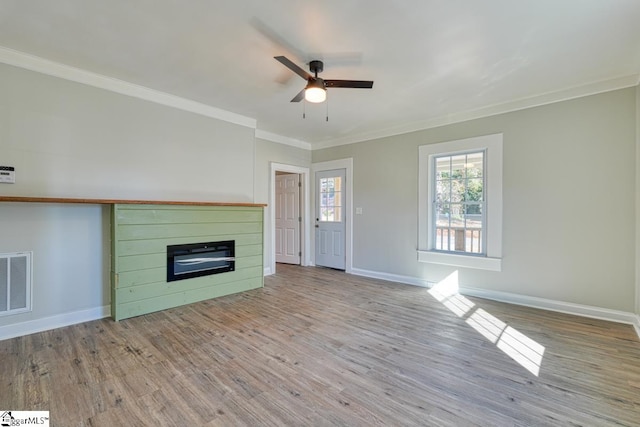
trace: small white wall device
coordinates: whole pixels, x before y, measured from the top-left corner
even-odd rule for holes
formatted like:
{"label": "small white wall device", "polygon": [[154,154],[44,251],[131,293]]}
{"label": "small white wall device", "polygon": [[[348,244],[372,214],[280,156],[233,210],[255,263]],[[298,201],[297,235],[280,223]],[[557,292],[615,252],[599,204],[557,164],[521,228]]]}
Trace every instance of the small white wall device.
{"label": "small white wall device", "polygon": [[9,184],[15,183],[15,168],[10,166],[0,166],[0,183],[11,183]]}

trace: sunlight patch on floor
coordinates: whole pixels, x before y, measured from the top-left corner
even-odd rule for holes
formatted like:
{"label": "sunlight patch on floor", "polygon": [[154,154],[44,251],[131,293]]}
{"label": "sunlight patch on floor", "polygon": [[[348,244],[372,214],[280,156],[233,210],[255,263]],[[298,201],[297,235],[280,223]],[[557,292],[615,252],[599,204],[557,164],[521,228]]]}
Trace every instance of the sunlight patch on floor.
{"label": "sunlight patch on floor", "polygon": [[457,270],[428,291],[432,296],[459,317],[462,317],[473,308],[475,304],[463,296],[458,293],[458,275]]}
{"label": "sunlight patch on floor", "polygon": [[541,345],[515,329],[511,327],[507,327],[497,344],[500,349],[525,368],[535,375],[538,376],[542,362],[545,347]]}
{"label": "sunlight patch on floor", "polygon": [[501,335],[507,326],[508,325],[481,308],[479,308],[467,318],[465,322],[494,344],[499,340]]}
{"label": "sunlight patch on floor", "polygon": [[543,358],[545,347],[491,314],[474,303],[459,293],[458,273],[457,270],[435,285],[427,291],[436,299],[457,316],[462,318],[466,316],[466,323],[515,361],[534,375],[538,376]]}

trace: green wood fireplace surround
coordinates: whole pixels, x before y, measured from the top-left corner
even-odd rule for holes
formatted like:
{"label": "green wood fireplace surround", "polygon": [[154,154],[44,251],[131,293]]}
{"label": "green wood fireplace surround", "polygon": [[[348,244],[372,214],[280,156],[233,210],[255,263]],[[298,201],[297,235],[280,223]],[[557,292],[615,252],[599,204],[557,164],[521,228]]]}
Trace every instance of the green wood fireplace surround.
{"label": "green wood fireplace surround", "polygon": [[[203,202],[140,201],[124,200],[11,197],[0,196],[0,202],[86,203],[87,204],[111,204],[111,314],[115,321],[195,302],[258,288],[263,286],[263,230],[264,204]],[[198,243],[225,240],[235,240],[235,271],[171,282],[167,282],[167,245]]]}

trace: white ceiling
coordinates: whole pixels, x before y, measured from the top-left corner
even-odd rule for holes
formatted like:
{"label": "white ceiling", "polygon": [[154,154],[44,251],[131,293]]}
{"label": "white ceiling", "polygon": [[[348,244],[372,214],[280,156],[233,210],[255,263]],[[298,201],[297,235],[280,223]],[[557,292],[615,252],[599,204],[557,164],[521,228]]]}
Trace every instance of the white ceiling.
{"label": "white ceiling", "polygon": [[[482,115],[638,83],[640,71],[640,0],[315,0],[1,0],[0,5],[0,46],[146,87],[256,119],[258,130],[313,144],[315,148],[408,131]],[[327,105],[306,104],[306,119],[302,119],[303,103],[288,102],[306,83],[272,58],[282,54],[304,67],[312,59],[324,59],[323,78],[338,79],[375,80],[373,89],[328,89],[328,123],[325,119]]]}

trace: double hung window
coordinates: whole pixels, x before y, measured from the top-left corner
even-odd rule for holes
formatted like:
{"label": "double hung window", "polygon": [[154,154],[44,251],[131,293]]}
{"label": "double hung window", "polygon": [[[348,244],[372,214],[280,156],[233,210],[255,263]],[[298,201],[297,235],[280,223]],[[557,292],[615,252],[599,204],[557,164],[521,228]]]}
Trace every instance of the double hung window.
{"label": "double hung window", "polygon": [[469,254],[485,254],[484,237],[484,215],[486,211],[484,196],[484,150],[474,152],[434,156],[432,160],[434,164],[432,168],[434,175],[431,180],[435,186],[433,190],[434,196],[432,210],[434,217],[432,223],[433,229],[431,235],[434,240],[432,245],[435,250],[458,252]]}
{"label": "double hung window", "polygon": [[419,146],[419,214],[418,261],[501,271],[502,219],[502,134],[498,134]]}

